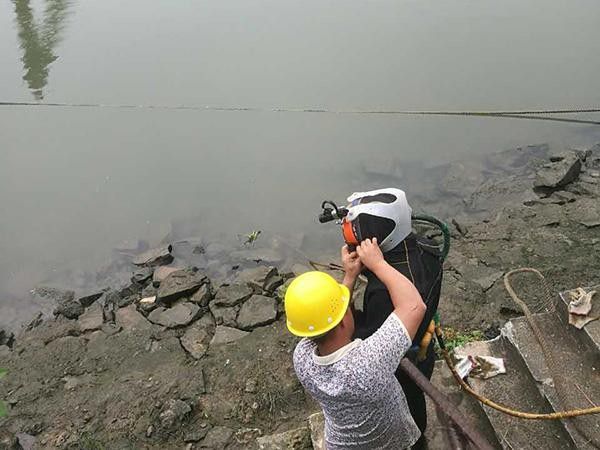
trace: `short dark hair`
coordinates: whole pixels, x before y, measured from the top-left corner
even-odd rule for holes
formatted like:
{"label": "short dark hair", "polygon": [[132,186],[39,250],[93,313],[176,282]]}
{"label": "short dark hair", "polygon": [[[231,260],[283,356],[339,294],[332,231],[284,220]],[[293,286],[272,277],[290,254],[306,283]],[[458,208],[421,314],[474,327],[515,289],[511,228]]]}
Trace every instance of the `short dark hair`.
{"label": "short dark hair", "polygon": [[314,336],[309,339],[317,344],[322,344],[325,340],[329,334],[329,331],[317,336]]}

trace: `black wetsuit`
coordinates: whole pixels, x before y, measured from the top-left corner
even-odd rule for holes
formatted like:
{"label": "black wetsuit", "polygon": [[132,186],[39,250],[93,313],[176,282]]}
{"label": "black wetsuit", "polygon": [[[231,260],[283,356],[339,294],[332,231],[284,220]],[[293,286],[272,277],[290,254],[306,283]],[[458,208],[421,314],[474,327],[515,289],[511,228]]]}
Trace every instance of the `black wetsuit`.
{"label": "black wetsuit", "polygon": [[[427,310],[423,321],[413,340],[413,346],[406,357],[412,360],[427,378],[431,378],[435,360],[433,340],[428,349],[427,358],[421,362],[416,362],[416,352],[426,330],[438,307],[442,278],[442,262],[438,247],[432,242],[427,239],[410,234],[401,244],[391,251],[384,254],[385,260],[411,280],[418,290],[427,306]],[[355,318],[356,326],[355,337],[365,339],[378,329],[393,310],[393,305],[388,291],[384,284],[370,271],[365,271],[368,281],[364,299],[363,312],[357,312]],[[427,419],[424,393],[399,368],[395,374],[404,391],[412,416],[423,434],[427,425]],[[412,449],[419,449],[424,448],[425,440],[423,436]]]}

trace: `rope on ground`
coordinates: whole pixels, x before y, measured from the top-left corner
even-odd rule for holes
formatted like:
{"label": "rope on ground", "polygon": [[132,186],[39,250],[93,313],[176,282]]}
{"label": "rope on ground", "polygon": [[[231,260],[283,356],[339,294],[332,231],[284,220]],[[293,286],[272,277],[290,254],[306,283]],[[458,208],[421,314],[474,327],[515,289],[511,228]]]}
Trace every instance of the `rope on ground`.
{"label": "rope on ground", "polygon": [[[550,413],[534,413],[521,411],[499,404],[488,398],[481,395],[472,389],[460,376],[457,372],[451,357],[446,349],[442,347],[442,354],[455,379],[466,392],[485,405],[508,415],[522,419],[537,420],[555,420],[566,419],[595,414],[600,414],[600,406],[581,409],[573,409]],[[538,270],[531,268],[522,268],[508,272],[504,277],[504,284],[509,294],[515,303],[520,306],[525,314],[526,318],[532,329],[536,338],[540,344],[550,370],[554,373],[554,360],[551,352],[548,348],[541,332],[534,318],[526,304],[518,297],[511,284],[510,279],[514,274],[527,272],[536,274],[542,280],[546,299],[546,306],[550,309],[553,305],[545,278]],[[560,401],[564,406],[564,390],[562,393],[559,384],[555,379],[555,384]],[[440,328],[436,326],[436,335],[443,341]],[[578,430],[581,434],[585,434]]]}

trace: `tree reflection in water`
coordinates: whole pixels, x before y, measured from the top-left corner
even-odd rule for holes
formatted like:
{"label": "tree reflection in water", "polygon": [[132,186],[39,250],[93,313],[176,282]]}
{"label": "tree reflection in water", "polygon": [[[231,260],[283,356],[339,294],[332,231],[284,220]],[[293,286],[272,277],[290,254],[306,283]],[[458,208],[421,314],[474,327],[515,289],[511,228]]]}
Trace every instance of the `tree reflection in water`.
{"label": "tree reflection in water", "polygon": [[33,10],[30,4],[30,0],[13,0],[15,7],[16,21],[18,29],[18,35],[20,46],[23,52],[22,60],[24,68],[24,73],[23,77],[36,100],[42,100],[44,96],[43,90],[47,83],[50,65],[59,57],[55,55],[54,50],[60,39],[68,15],[72,0],[45,0],[45,6],[43,14],[43,19],[40,23],[35,20]]}

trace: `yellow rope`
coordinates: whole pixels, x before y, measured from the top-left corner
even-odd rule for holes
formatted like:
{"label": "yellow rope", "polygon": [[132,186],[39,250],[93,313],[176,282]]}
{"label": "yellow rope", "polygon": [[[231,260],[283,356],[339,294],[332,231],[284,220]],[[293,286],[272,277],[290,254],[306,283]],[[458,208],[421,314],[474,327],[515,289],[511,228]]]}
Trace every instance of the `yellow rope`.
{"label": "yellow rope", "polygon": [[[454,377],[462,388],[469,394],[482,403],[496,410],[511,416],[524,419],[535,420],[558,420],[600,413],[600,406],[590,407],[592,408],[566,410],[552,413],[535,413],[520,411],[497,403],[490,399],[479,394],[470,387],[460,376],[457,372],[448,351],[444,348],[442,351],[443,356]],[[528,322],[532,327],[534,334],[538,340],[549,365],[553,365],[553,359],[552,355],[545,346],[543,337],[528,307],[516,294],[510,283],[510,277],[517,273],[529,272],[535,274],[543,280],[544,287],[548,300],[550,295],[544,277],[538,270],[531,268],[522,268],[508,272],[504,277],[504,283],[507,290],[512,299],[519,305],[525,314]],[[442,337],[441,327],[437,325],[436,332],[438,339]]]}
{"label": "yellow rope", "polygon": [[584,409],[576,409],[567,411],[563,411],[551,413],[534,413],[521,411],[513,409],[495,402],[479,394],[470,387],[460,376],[456,371],[455,367],[447,350],[443,349],[442,353],[445,360],[456,380],[465,391],[476,399],[487,406],[511,416],[524,419],[535,420],[556,420],[570,418],[580,416],[600,413],[600,407],[596,407]]}

